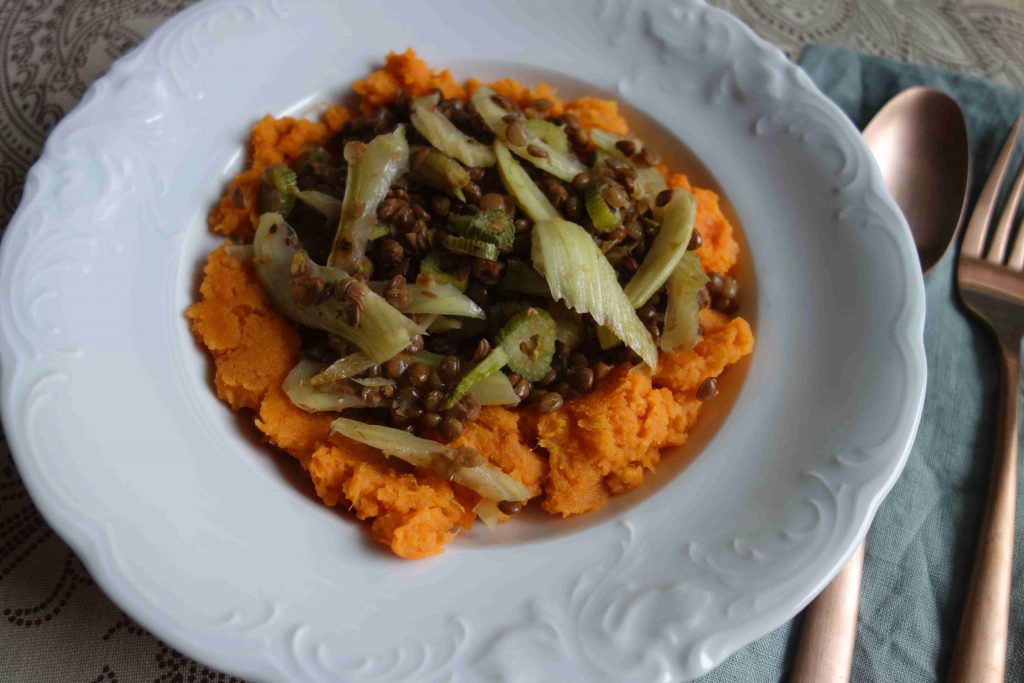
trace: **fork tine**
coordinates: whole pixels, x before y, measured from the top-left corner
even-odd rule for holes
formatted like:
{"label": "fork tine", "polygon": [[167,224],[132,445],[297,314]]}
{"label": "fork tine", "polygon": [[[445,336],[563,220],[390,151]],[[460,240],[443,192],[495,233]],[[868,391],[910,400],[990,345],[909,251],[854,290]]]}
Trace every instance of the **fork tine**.
{"label": "fork tine", "polygon": [[1024,270],[1024,218],[1018,225],[1017,234],[1011,255],[1008,262],[1008,267],[1018,270]]}
{"label": "fork tine", "polygon": [[962,254],[977,258],[981,258],[986,235],[1001,185],[1022,124],[1022,117],[1018,116],[998,156],[991,172],[979,196],[975,207],[970,219],[962,246]]}
{"label": "fork tine", "polygon": [[1024,187],[1024,164],[1019,171],[998,222],[995,233],[986,255],[986,260],[998,264],[1002,264],[1005,257],[1014,218],[1020,203],[1022,191]]}

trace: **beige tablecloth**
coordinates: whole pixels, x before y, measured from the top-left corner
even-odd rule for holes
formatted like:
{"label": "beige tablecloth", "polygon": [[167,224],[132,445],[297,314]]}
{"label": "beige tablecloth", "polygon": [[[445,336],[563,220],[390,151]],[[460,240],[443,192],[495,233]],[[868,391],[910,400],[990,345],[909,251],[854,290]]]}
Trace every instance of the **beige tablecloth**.
{"label": "beige tablecloth", "polygon": [[[44,522],[25,491],[0,432],[0,681],[236,681],[178,654],[135,624],[103,595],[77,558]],[[17,206],[25,174],[37,156],[50,129],[77,103],[91,82],[124,53],[190,0],[0,0],[0,234]],[[1024,5],[1018,0],[955,0],[940,3],[924,0],[716,0],[712,3],[730,10],[794,58],[806,43],[836,44],[901,60],[927,63],[969,72],[1024,89]]]}

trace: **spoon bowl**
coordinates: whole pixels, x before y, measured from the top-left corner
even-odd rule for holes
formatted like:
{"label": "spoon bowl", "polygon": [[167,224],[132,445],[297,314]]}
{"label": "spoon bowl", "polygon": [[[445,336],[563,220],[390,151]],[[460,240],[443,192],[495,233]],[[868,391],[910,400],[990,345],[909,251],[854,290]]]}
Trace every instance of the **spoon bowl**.
{"label": "spoon bowl", "polygon": [[926,273],[939,262],[954,240],[965,213],[970,175],[970,152],[965,120],[957,103],[945,94],[929,88],[915,87],[904,91],[888,102],[863,131],[863,136],[881,170],[885,183],[907,220],[912,232],[922,269]]}

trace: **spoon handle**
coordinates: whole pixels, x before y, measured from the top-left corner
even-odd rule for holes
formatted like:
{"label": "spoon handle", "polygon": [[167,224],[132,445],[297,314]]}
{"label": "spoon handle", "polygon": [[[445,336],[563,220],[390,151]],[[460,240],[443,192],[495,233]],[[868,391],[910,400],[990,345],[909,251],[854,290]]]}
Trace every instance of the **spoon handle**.
{"label": "spoon handle", "polygon": [[791,683],[847,683],[850,679],[853,651],[856,634],[864,554],[863,541],[840,572],[805,611],[805,618]]}
{"label": "spoon handle", "polygon": [[990,488],[977,554],[953,659],[950,681],[954,683],[1000,683],[1004,680],[1013,558],[1018,442],[1019,361],[1015,352],[1002,348],[1001,410],[998,441],[999,447],[993,460]]}

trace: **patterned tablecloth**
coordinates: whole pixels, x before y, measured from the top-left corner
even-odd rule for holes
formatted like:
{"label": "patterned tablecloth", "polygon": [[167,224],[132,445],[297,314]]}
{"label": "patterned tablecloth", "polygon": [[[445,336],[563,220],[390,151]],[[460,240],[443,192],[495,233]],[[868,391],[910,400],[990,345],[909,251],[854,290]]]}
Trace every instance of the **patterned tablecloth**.
{"label": "patterned tablecloth", "polygon": [[[72,552],[45,523],[25,491],[0,432],[0,681],[237,681],[182,656],[140,628],[105,597]],[[191,2],[187,0],[0,0],[0,236],[19,202],[25,174],[38,155],[49,131],[79,100],[91,82],[169,16]],[[713,0],[713,4],[728,9],[794,58],[806,43],[834,44],[901,60],[933,64],[976,74],[1024,89],[1024,7],[1019,0],[842,0]]]}

